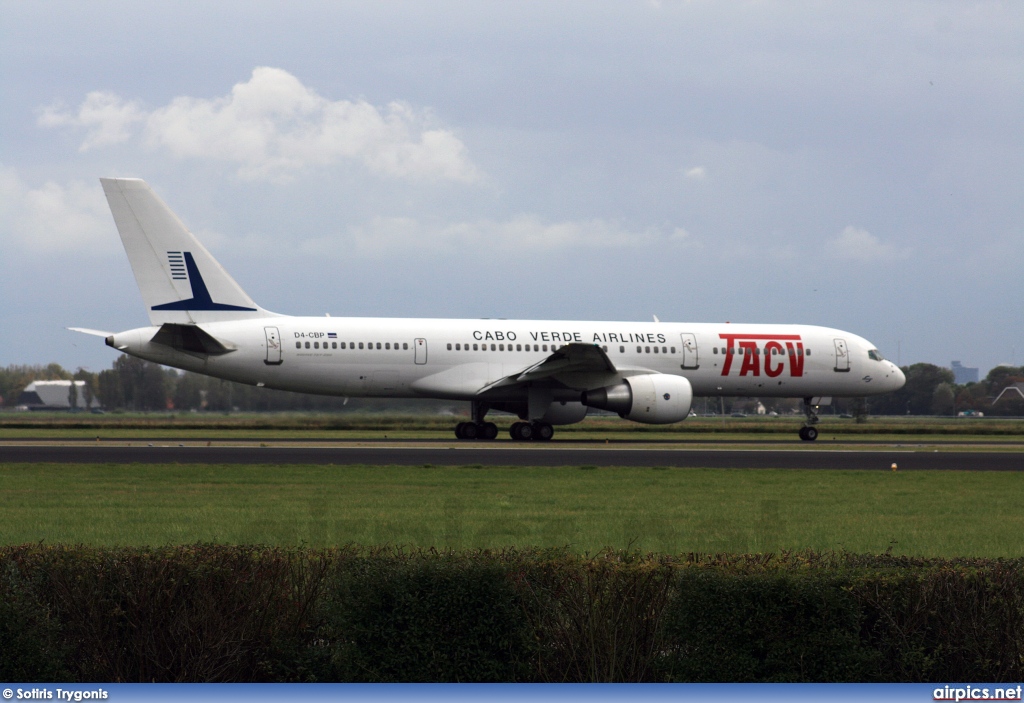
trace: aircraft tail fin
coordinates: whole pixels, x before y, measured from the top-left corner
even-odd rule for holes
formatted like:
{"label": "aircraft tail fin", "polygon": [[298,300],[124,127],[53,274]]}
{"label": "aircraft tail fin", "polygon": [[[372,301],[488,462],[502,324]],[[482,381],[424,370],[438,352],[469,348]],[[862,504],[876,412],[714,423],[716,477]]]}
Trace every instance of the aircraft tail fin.
{"label": "aircraft tail fin", "polygon": [[166,323],[183,324],[263,317],[271,314],[259,307],[142,179],[101,178],[101,183],[152,324],[159,325]]}

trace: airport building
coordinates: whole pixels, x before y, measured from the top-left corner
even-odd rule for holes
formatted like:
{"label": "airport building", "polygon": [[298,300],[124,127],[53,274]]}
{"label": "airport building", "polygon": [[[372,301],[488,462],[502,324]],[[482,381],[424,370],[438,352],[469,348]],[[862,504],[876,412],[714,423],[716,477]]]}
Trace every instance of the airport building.
{"label": "airport building", "polygon": [[57,381],[34,381],[24,388],[19,397],[17,405],[30,410],[71,410],[71,384],[75,383],[75,408],[80,410],[99,408],[100,402],[93,396],[87,405],[86,398],[85,381],[55,380]]}

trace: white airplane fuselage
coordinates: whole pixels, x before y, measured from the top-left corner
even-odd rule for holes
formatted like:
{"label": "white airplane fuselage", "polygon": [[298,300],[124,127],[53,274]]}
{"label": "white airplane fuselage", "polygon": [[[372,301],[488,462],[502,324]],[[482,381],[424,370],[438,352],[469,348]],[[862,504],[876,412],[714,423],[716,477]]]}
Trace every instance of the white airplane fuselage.
{"label": "white airplane fuselage", "polygon": [[[601,346],[622,377],[653,373],[686,377],[696,396],[806,397],[811,396],[858,397],[890,392],[903,386],[903,373],[890,361],[868,356],[876,348],[866,340],[843,330],[803,325],[719,324],[552,321],[301,317],[278,316],[264,319],[203,323],[203,329],[235,350],[215,356],[178,350],[151,342],[159,327],[142,328],[113,335],[112,345],[130,354],[162,364],[243,383],[284,390],[353,397],[436,398],[473,400],[485,386],[540,362],[568,342]],[[595,378],[585,386],[606,385],[601,372],[589,372]]]}

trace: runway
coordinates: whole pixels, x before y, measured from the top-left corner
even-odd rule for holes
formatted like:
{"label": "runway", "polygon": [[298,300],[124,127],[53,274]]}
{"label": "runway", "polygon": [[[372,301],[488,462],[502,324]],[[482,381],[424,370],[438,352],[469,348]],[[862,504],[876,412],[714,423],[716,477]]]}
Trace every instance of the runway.
{"label": "runway", "polygon": [[0,464],[27,462],[144,464],[273,464],[445,466],[497,467],[554,466],[713,468],[764,469],[822,469],[891,470],[894,462],[900,471],[945,470],[1024,471],[1024,452],[994,451],[941,451],[903,446],[854,450],[804,449],[710,449],[623,447],[595,448],[551,445],[461,444],[445,447],[378,443],[374,446],[247,446],[227,445],[199,446],[160,440],[143,446],[109,445],[84,443],[0,444]]}

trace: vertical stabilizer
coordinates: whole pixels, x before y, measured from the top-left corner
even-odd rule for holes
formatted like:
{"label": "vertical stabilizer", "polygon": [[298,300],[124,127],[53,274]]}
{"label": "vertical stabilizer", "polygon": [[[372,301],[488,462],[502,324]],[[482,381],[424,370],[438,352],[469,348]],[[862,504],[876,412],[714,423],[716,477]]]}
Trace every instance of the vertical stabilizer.
{"label": "vertical stabilizer", "polygon": [[254,302],[142,179],[105,179],[100,179],[114,219],[139,287],[152,324],[175,323],[194,323],[262,317],[271,314],[258,307]]}

